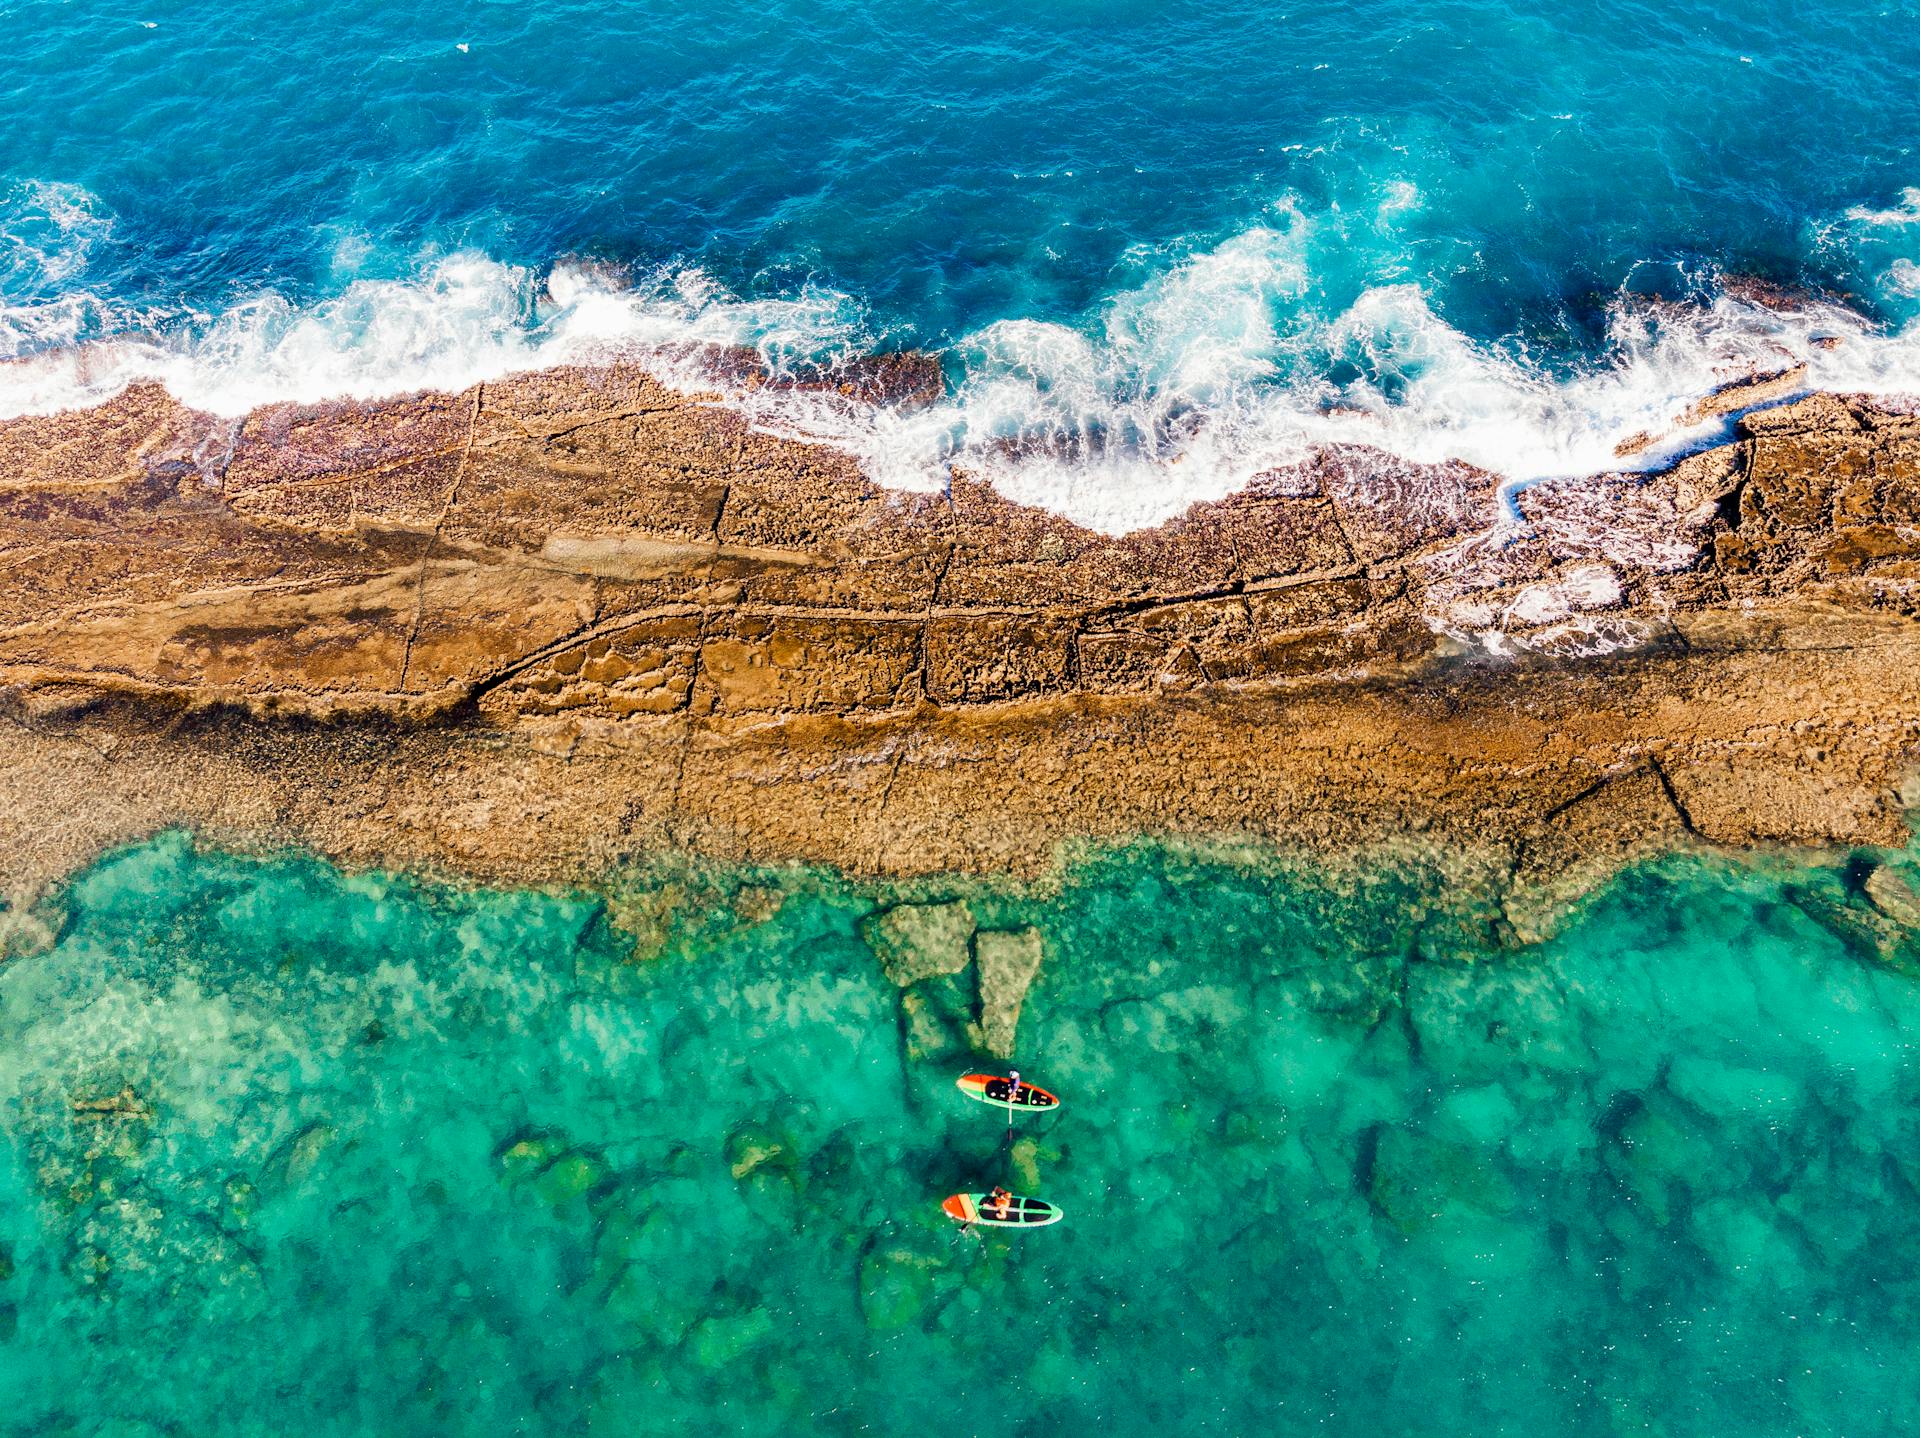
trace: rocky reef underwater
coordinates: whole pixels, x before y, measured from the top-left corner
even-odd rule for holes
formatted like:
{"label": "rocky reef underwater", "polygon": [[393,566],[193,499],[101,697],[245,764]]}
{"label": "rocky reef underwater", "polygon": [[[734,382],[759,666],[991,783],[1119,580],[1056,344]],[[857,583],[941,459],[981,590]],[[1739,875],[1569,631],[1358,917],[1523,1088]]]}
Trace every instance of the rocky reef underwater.
{"label": "rocky reef underwater", "polygon": [[[1628,869],[1541,944],[1420,918],[1445,874],[1411,865],[1337,877],[1250,854],[1135,845],[1085,855],[1040,884],[930,879],[884,887],[813,868],[727,869],[686,861],[636,869],[610,898],[463,888],[206,849],[175,833],[105,857],[12,928],[41,935],[0,972],[0,1432],[125,1434],[638,1432],[1353,1433],[1555,1433],[1872,1434],[1910,1431],[1920,1287],[1920,957],[1912,855],[1878,850],[1825,859],[1673,855]],[[943,1194],[997,1180],[1061,1203],[1067,1221],[1042,1233],[959,1238],[937,1207]],[[1066,1099],[1059,1112],[1014,1127],[959,1096],[953,1078],[997,1048]]]}

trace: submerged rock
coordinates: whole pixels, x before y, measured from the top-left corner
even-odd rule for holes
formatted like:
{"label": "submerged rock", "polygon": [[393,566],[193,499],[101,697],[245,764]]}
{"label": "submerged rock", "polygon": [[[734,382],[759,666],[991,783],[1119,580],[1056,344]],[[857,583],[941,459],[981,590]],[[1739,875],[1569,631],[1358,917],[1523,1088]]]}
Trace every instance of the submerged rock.
{"label": "submerged rock", "polygon": [[587,1197],[603,1185],[609,1177],[609,1170],[604,1160],[588,1150],[576,1149],[563,1154],[538,1173],[531,1182],[531,1189],[544,1203],[557,1208]]}
{"label": "submerged rock", "polygon": [[594,1149],[573,1144],[565,1135],[552,1131],[532,1131],[512,1139],[496,1151],[495,1158],[503,1184],[530,1193],[549,1207],[560,1208],[602,1192],[611,1181],[611,1169],[604,1157]]}
{"label": "submerged rock", "polygon": [[902,1019],[902,1038],[905,1055],[909,1062],[917,1063],[963,1048],[964,1022],[957,1019],[953,1005],[942,1002],[933,985],[919,985],[902,992],[899,999]]}
{"label": "submerged rock", "polygon": [[939,1230],[911,1229],[877,1237],[861,1257],[858,1279],[860,1310],[867,1327],[878,1332],[901,1328],[921,1320],[935,1304],[958,1288],[963,1277],[951,1268],[953,1250],[949,1237]]}
{"label": "submerged rock", "polygon": [[[1615,1135],[1615,1142],[1603,1149],[1603,1161],[1632,1198],[1632,1208],[1639,1221],[1663,1226],[1685,1212],[1692,1202],[1695,1183],[1721,1190],[1740,1189],[1746,1178],[1745,1172],[1729,1172],[1726,1158],[1699,1123],[1667,1100],[1657,1095],[1635,1106]],[[1630,1239],[1636,1232],[1629,1223],[1625,1231]]]}
{"label": "submerged rock", "polygon": [[[1817,876],[1784,885],[1784,894],[1794,906],[1863,957],[1911,974],[1920,974],[1920,967],[1911,951],[1915,936],[1912,926],[1894,915],[1904,907],[1897,876],[1889,875],[1878,882],[1878,897],[1869,889],[1860,894],[1846,894],[1830,876]],[[1884,872],[1883,868],[1869,877],[1868,884]]]}
{"label": "submerged rock", "polygon": [[861,921],[860,934],[879,960],[889,980],[903,988],[937,976],[957,974],[971,961],[969,944],[976,926],[971,910],[964,900],[941,904],[901,904]]}
{"label": "submerged rock", "polygon": [[1045,949],[1040,931],[1030,927],[1011,932],[983,931],[975,936],[975,953],[978,969],[981,1043],[988,1053],[1003,1060],[1013,1056],[1020,1012],[1027,993],[1041,966]]}
{"label": "submerged rock", "polygon": [[790,1177],[797,1168],[798,1158],[790,1137],[758,1123],[749,1123],[736,1128],[728,1137],[724,1151],[730,1174],[736,1182],[743,1181],[763,1170]]}
{"label": "submerged rock", "polygon": [[251,1223],[258,1204],[258,1193],[255,1185],[244,1176],[235,1174],[229,1177],[223,1187],[222,1218],[230,1228],[245,1228]]}
{"label": "submerged rock", "polygon": [[305,1126],[282,1142],[270,1158],[263,1173],[262,1181],[265,1186],[275,1190],[297,1189],[307,1184],[322,1160],[335,1142],[337,1134],[333,1126],[323,1122],[315,1122]]}
{"label": "submerged rock", "polygon": [[495,1152],[495,1161],[501,1171],[502,1181],[512,1184],[531,1179],[570,1147],[570,1141],[563,1135],[553,1131],[539,1130],[519,1134],[510,1139]]}
{"label": "submerged rock", "polygon": [[1510,1180],[1495,1167],[1494,1150],[1451,1143],[1409,1129],[1392,1127],[1379,1134],[1366,1192],[1378,1212],[1397,1228],[1409,1234],[1445,1218],[1456,1208],[1466,1208],[1487,1216],[1510,1212],[1517,1200]]}
{"label": "submerged rock", "polygon": [[773,1332],[773,1318],[763,1307],[750,1307],[741,1312],[707,1316],[696,1323],[687,1336],[686,1344],[695,1364],[709,1370],[722,1370],[734,1365],[749,1352],[768,1338]]}
{"label": "submerged rock", "polygon": [[1865,894],[1881,914],[1908,928],[1920,929],[1920,893],[1916,892],[1910,874],[1889,864],[1878,864],[1870,871],[1863,884]]}
{"label": "submerged rock", "polygon": [[923,1314],[933,1299],[932,1263],[924,1256],[902,1247],[887,1247],[871,1251],[861,1263],[859,1278],[861,1315],[869,1328],[880,1330],[899,1328],[913,1322]]}

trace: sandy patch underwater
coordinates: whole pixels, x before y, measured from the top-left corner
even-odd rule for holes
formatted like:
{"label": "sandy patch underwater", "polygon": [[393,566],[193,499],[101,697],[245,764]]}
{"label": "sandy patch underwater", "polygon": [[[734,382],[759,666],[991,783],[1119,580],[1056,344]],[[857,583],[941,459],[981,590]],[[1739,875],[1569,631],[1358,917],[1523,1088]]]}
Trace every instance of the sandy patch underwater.
{"label": "sandy patch underwater", "polygon": [[[1920,1003],[1911,942],[1867,908],[1849,868],[1677,858],[1626,874],[1542,948],[1424,961],[1399,881],[1340,886],[1143,847],[1087,862],[1053,891],[961,890],[982,929],[1040,928],[1047,957],[1020,1024],[1020,1059],[1068,1102],[1007,1142],[995,1116],[958,1098],[971,972],[922,981],[905,1005],[859,934],[881,895],[818,873],[661,872],[606,909],[578,897],[454,890],[196,849],[176,835],[106,858],[68,888],[56,943],[0,969],[0,1431],[504,1433],[613,1422],[647,1431],[786,1431],[1251,1432],[1296,1424],[1361,1434],[1419,1419],[1424,1432],[1892,1433],[1904,1429],[1920,1285],[1902,1259],[1920,1240]],[[1069,1219],[1048,1233],[956,1243],[935,1207],[944,1192],[1001,1177],[1061,1202]]]}

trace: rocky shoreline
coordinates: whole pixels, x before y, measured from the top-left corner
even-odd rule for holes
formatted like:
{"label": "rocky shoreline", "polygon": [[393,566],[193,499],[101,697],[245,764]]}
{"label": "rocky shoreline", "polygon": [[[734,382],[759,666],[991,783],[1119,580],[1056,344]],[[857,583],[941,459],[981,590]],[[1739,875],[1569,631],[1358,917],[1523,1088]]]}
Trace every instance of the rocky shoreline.
{"label": "rocky shoreline", "polygon": [[869,876],[1046,873],[1066,845],[1162,835],[1238,840],[1319,857],[1447,854],[1472,901],[1526,938],[1634,857],[1684,844],[1905,845],[1920,736],[1920,418],[1898,406],[1822,394],[1743,415],[1733,439],[1664,471],[1534,485],[1504,500],[1493,477],[1464,465],[1418,466],[1363,448],[1328,453],[1153,530],[1116,539],[1013,503],[961,474],[944,496],[877,489],[839,452],[754,431],[731,410],[664,389],[636,367],[535,372],[454,395],[259,410],[239,423],[198,414],[147,388],[91,411],[0,423],[0,546],[9,574],[0,621],[0,857],[16,904],[114,844],[179,825],[242,848],[298,843],[340,861],[514,884],[594,884],[662,850],[748,863],[814,862]]}

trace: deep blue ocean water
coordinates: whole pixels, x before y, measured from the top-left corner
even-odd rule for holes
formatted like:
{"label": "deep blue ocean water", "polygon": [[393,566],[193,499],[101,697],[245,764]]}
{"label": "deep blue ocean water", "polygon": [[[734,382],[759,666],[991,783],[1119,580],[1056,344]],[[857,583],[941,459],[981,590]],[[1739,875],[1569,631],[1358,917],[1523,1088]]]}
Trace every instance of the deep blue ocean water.
{"label": "deep blue ocean water", "polygon": [[[161,377],[194,402],[236,411],[263,399],[389,392],[686,335],[759,343],[777,360],[913,344],[946,356],[955,399],[932,416],[785,415],[783,422],[852,444],[884,479],[925,484],[996,437],[1041,438],[1008,488],[1114,528],[1149,520],[1314,441],[1364,437],[1425,458],[1454,453],[1522,476],[1599,465],[1622,433],[1667,422],[1678,399],[1746,366],[1812,356],[1818,382],[1851,388],[1920,389],[1920,191],[1920,11],[1912,0],[1531,4],[1502,0],[1152,4],[973,0],[900,8],[823,4],[349,3],[311,9],[159,0],[114,10],[35,2],[0,6],[0,354],[59,356],[0,376],[0,410],[96,400],[133,377]],[[1791,319],[1725,296],[1729,274],[1830,290],[1846,309],[1808,303]],[[616,303],[580,256],[620,263],[639,284]],[[1645,292],[1699,302],[1684,314],[1646,311],[1625,296]],[[119,348],[74,360],[75,341],[118,336]],[[1807,349],[1819,332],[1852,336],[1838,352]]]}

